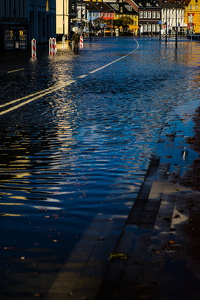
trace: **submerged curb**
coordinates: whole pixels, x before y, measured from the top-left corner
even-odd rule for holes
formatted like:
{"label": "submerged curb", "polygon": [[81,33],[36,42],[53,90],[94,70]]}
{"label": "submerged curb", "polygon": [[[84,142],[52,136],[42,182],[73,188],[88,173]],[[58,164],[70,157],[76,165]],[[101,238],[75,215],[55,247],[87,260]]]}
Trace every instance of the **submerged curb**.
{"label": "submerged curb", "polygon": [[195,112],[195,136],[189,139],[189,146],[186,154],[189,155],[191,150],[192,160],[181,162],[180,157],[184,160],[185,146],[188,145],[188,138],[184,132],[167,134],[159,140],[156,154],[152,159],[146,176],[137,198],[124,227],[114,253],[116,254],[110,262],[107,272],[97,296],[94,300],[101,300],[105,299],[116,300],[132,300],[147,299],[152,300],[161,299],[180,300],[196,299],[200,299],[200,278],[199,274],[200,266],[200,224],[199,220],[200,210],[200,167],[200,161],[192,151],[200,152],[200,107]]}

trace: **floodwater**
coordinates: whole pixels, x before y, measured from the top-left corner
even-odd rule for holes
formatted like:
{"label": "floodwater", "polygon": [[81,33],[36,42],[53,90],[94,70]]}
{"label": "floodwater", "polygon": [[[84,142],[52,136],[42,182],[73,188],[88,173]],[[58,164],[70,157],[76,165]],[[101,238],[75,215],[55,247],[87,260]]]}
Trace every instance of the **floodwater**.
{"label": "floodwater", "polygon": [[[109,37],[93,39],[92,43],[87,42],[77,56],[68,47],[63,51],[61,46],[55,57],[49,57],[46,49],[38,50],[36,61],[31,61],[29,52],[4,53],[0,58],[1,96],[0,105],[2,113],[0,117],[0,236],[0,286],[2,299],[44,297],[56,276],[81,239],[84,233],[96,217],[100,216],[102,220],[112,222],[117,237],[134,203],[147,170],[151,158],[154,153],[161,131],[167,131],[169,122],[176,129],[181,130],[181,126],[187,126],[188,115],[192,114],[198,105],[200,86],[200,44],[183,38],[178,39],[178,47],[176,51],[174,39],[170,38],[167,44],[157,38]],[[105,258],[110,255],[105,248]],[[189,136],[192,128],[188,128]],[[22,105],[28,99],[29,103]],[[14,99],[19,101],[11,103]]]}

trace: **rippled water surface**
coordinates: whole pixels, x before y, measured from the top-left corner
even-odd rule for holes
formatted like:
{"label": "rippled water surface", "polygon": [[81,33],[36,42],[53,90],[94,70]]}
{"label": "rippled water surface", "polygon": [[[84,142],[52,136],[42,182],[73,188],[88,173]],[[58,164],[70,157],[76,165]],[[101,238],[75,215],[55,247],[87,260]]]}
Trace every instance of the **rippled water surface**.
{"label": "rippled water surface", "polygon": [[[62,84],[62,87],[37,99],[26,105],[0,116],[0,221],[1,227],[0,240],[1,258],[0,263],[1,289],[7,297],[20,293],[25,298],[26,288],[32,295],[48,287],[56,273],[73,250],[85,230],[97,215],[106,216],[110,214],[124,220],[133,204],[146,172],[150,159],[154,152],[161,130],[166,130],[166,123],[183,118],[185,104],[192,110],[198,102],[200,85],[199,71],[200,43],[191,43],[186,39],[179,40],[177,52],[172,38],[167,45],[156,38],[138,38],[128,37],[116,38],[94,39],[91,44],[87,41],[79,55],[74,55],[68,47],[64,52],[59,48],[56,57],[49,58],[46,50],[39,50],[37,62],[30,61],[29,53],[4,54],[1,58],[1,110],[5,103],[31,94],[35,98],[35,93]],[[42,289],[37,279],[38,275],[48,279]],[[101,68],[115,60],[114,64]],[[31,287],[29,279],[35,283]],[[9,71],[22,69],[13,73]]]}

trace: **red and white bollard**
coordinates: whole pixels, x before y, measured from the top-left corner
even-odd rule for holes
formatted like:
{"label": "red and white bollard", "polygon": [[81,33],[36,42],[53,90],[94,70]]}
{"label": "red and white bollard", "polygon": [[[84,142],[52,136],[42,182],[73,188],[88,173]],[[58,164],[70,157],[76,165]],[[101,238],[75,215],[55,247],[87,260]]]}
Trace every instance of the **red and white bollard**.
{"label": "red and white bollard", "polygon": [[51,42],[52,38],[49,38],[49,55],[52,55],[52,46]]}
{"label": "red and white bollard", "polygon": [[55,55],[57,51],[56,40],[56,38],[50,38],[49,41],[49,55]]}
{"label": "red and white bollard", "polygon": [[83,36],[80,36],[80,49],[83,49]]}
{"label": "red and white bollard", "polygon": [[54,56],[57,52],[57,47],[56,42],[56,38],[53,38],[53,48]]}
{"label": "red and white bollard", "polygon": [[36,59],[36,41],[37,40],[33,39],[31,41],[31,55],[32,59]]}

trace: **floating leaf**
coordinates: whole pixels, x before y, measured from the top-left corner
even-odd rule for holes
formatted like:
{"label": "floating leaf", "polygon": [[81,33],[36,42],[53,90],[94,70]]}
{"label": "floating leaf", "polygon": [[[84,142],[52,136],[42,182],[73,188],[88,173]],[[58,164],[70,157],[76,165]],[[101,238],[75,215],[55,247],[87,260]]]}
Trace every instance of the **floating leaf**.
{"label": "floating leaf", "polygon": [[156,254],[161,254],[161,252],[156,249],[152,249],[152,253],[153,252]]}
{"label": "floating leaf", "polygon": [[113,253],[111,254],[109,259],[111,260],[112,259],[120,259],[124,260],[128,259],[128,255],[123,253]]}
{"label": "floating leaf", "polygon": [[175,244],[177,242],[170,240],[169,239],[168,244]]}

